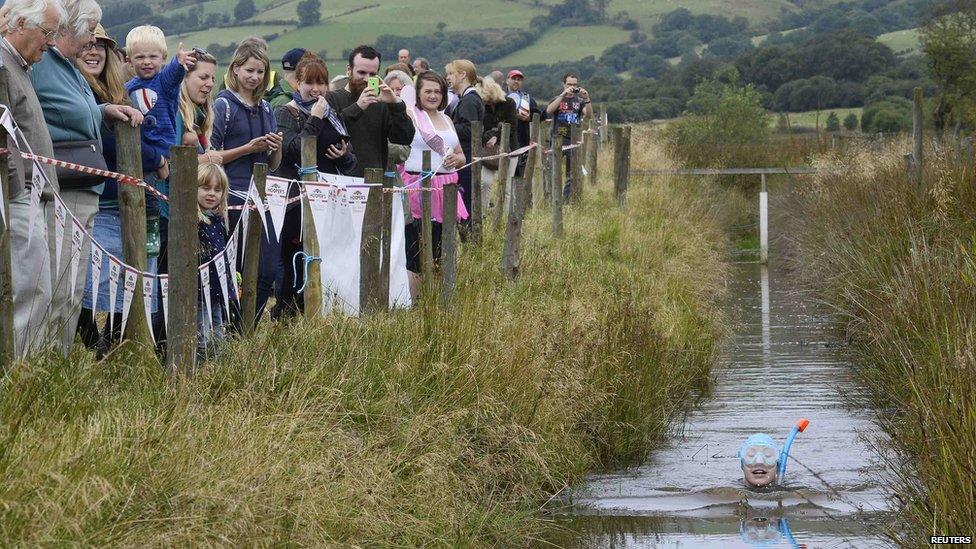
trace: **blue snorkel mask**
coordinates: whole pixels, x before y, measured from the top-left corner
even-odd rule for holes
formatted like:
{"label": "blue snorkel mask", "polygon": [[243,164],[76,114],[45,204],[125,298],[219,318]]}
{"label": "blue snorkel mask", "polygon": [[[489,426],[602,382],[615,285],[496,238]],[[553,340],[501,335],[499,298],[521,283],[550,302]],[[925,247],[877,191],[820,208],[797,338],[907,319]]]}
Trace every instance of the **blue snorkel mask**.
{"label": "blue snorkel mask", "polygon": [[738,454],[741,466],[745,469],[752,468],[766,468],[775,466],[778,478],[781,483],[785,476],[787,463],[791,447],[798,433],[804,431],[809,424],[809,420],[801,418],[796,422],[781,450],[776,443],[769,435],[762,433],[752,434],[741,446]]}

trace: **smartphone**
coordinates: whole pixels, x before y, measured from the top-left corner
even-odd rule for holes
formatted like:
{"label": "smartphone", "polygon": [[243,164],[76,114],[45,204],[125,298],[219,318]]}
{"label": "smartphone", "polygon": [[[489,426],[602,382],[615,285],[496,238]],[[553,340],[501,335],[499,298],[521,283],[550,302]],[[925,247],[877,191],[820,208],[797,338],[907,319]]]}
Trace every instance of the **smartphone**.
{"label": "smartphone", "polygon": [[377,76],[373,76],[368,78],[367,82],[367,86],[371,89],[379,96],[380,91],[381,79]]}

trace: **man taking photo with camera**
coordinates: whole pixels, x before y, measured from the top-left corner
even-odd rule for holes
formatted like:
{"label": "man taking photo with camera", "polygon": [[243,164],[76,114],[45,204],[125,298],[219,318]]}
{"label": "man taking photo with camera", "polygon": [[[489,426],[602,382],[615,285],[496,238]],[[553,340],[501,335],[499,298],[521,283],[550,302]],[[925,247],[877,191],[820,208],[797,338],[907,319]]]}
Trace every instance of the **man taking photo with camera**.
{"label": "man taking photo with camera", "polygon": [[[563,146],[571,144],[571,128],[582,124],[583,117],[587,115],[592,116],[592,109],[588,92],[579,85],[579,76],[572,72],[568,72],[563,77],[564,91],[548,105],[547,112],[553,116],[552,132],[553,136],[553,147],[561,142]],[[566,178],[563,190],[564,197],[568,197],[570,190],[570,156],[566,153],[565,158],[566,166],[564,171]]]}

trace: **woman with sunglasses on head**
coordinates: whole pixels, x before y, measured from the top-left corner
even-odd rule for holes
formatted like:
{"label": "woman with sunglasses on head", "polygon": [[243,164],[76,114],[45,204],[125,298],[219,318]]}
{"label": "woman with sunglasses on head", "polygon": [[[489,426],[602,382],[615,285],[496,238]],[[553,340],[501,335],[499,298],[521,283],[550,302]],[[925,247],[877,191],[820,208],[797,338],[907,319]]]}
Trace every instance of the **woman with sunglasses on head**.
{"label": "woman with sunglasses on head", "polygon": [[[324,61],[312,53],[306,53],[300,60],[295,69],[295,77],[298,84],[290,102],[277,108],[275,114],[278,126],[283,135],[281,164],[275,175],[289,180],[300,179],[298,167],[303,165],[301,156],[302,138],[307,136],[316,138],[316,170],[323,173],[345,174],[354,169],[357,160],[352,151],[348,132],[339,114],[327,98],[329,87],[329,72]],[[295,315],[303,310],[303,299],[295,290],[304,285],[302,270],[295,268],[295,255],[305,250],[301,239],[302,227],[301,202],[296,202],[287,206],[280,239],[283,281],[276,291],[276,306],[272,313],[273,318]],[[299,196],[299,185],[291,184],[288,193],[290,199]],[[315,255],[317,251],[308,252]]]}
{"label": "woman with sunglasses on head", "polygon": [[[143,117],[139,111],[129,106],[129,99],[124,86],[124,77],[121,64],[115,52],[117,44],[100,25],[95,28],[95,42],[83,49],[75,63],[94,95],[99,104],[123,105],[134,121],[140,123]],[[87,267],[87,274],[78,331],[86,345],[94,347],[99,355],[107,351],[112,343],[119,340],[122,314],[122,294],[118,294],[115,303],[110,303],[108,256],[103,254],[100,278],[93,293],[92,288],[90,261]],[[95,239],[105,251],[124,260],[121,236],[121,223],[118,196],[118,182],[114,179],[104,179],[92,233]],[[116,142],[114,128],[103,123],[101,127],[101,145],[107,168],[112,171],[116,170]],[[111,323],[107,318],[104,327],[99,328],[94,320],[93,311],[105,312],[116,316]],[[148,272],[155,272],[155,258],[150,258]],[[113,324],[117,332],[109,333]]]}

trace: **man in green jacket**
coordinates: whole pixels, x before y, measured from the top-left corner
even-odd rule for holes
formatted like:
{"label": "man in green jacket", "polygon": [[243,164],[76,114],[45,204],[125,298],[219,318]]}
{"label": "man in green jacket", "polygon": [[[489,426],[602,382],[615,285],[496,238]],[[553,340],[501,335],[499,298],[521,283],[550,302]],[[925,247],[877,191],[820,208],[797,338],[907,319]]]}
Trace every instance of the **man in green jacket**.
{"label": "man in green jacket", "polygon": [[271,105],[274,110],[288,103],[293,99],[293,93],[297,90],[298,86],[297,78],[295,73],[298,63],[305,54],[307,50],[300,48],[294,48],[286,53],[282,59],[282,69],[281,76],[277,83],[266,93],[265,98]]}

